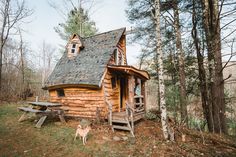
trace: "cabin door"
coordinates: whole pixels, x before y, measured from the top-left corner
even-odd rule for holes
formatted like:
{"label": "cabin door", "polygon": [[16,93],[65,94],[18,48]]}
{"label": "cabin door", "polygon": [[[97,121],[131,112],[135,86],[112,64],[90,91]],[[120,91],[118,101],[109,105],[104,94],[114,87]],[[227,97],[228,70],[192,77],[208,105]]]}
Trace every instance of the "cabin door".
{"label": "cabin door", "polygon": [[125,108],[125,102],[127,98],[127,79],[122,77],[119,79],[120,85],[120,111],[123,111]]}

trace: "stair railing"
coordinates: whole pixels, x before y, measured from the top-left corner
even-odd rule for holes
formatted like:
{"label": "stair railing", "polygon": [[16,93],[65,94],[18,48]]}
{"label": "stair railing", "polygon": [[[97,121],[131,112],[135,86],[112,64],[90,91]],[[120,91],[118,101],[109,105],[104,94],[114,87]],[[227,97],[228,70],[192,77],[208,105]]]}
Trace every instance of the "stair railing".
{"label": "stair railing", "polygon": [[126,101],[126,114],[129,121],[130,119],[131,123],[131,128],[134,133],[134,118],[133,120],[134,116],[134,110],[135,112],[134,108],[132,108]]}

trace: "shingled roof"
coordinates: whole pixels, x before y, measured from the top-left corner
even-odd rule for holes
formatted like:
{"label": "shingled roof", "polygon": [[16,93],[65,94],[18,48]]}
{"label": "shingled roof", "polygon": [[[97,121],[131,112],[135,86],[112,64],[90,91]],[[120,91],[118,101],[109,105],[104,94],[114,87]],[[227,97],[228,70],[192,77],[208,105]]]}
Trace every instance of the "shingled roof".
{"label": "shingled roof", "polygon": [[84,47],[76,57],[72,59],[67,57],[67,51],[65,51],[63,55],[55,67],[53,71],[46,81],[44,89],[55,86],[66,85],[87,85],[91,86],[100,87],[101,85],[101,80],[106,68],[109,61],[121,37],[125,31],[125,28],[119,29],[103,33],[97,35],[82,39]]}

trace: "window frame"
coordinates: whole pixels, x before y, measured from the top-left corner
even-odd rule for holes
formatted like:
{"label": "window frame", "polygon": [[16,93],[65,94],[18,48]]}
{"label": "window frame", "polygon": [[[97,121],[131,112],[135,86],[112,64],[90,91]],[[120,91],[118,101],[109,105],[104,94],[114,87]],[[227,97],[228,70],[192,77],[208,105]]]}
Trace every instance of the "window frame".
{"label": "window frame", "polygon": [[74,54],[76,53],[76,49],[77,45],[76,43],[72,43],[71,46],[71,53]]}
{"label": "window frame", "polygon": [[114,59],[115,65],[118,65],[119,61],[119,52],[117,47],[114,51]]}

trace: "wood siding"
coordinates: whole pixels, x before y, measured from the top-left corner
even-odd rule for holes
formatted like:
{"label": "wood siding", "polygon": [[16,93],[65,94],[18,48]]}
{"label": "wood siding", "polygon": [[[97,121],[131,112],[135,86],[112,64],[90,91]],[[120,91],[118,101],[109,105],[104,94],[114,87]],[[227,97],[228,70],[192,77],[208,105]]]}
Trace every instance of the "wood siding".
{"label": "wood siding", "polygon": [[85,117],[92,118],[96,118],[97,116],[97,108],[101,109],[100,115],[101,117],[99,118],[105,118],[106,116],[105,109],[106,111],[105,101],[104,103],[103,89],[98,89],[80,88],[64,88],[65,97],[58,97],[57,94],[56,90],[51,90],[49,91],[50,97],[50,102],[59,102],[63,104],[63,108],[67,110],[66,115],[68,116]]}
{"label": "wood siding", "polygon": [[[118,63],[121,63],[119,64],[120,66],[122,62],[123,64],[121,65],[127,65],[126,52],[126,40],[125,35],[123,35],[120,40],[118,44],[117,43],[118,55],[118,59],[119,59]],[[115,60],[114,52],[109,62],[110,65],[115,65],[115,63],[116,65]],[[123,60],[120,60],[121,59]]]}
{"label": "wood siding", "polygon": [[[112,104],[112,111],[114,112],[118,112],[119,110],[120,98],[119,98],[120,87],[117,80],[117,76],[115,75],[111,75],[113,74],[109,71],[108,70],[103,81],[104,92],[105,94],[105,99],[108,101]],[[114,88],[112,88],[112,84],[111,81],[112,77],[114,77],[116,81],[116,87]]]}
{"label": "wood siding", "polygon": [[[112,112],[122,112],[125,108],[125,102],[128,101],[133,108],[134,100],[134,95],[135,77],[131,75],[126,75],[106,70],[103,80],[101,89],[94,89],[82,87],[76,87],[72,88],[72,87],[63,88],[65,96],[59,97],[56,89],[49,90],[50,98],[50,102],[58,102],[63,104],[63,108],[67,110],[66,115],[69,116],[77,117],[98,118],[97,109],[101,110],[100,111],[99,118],[107,118],[108,112],[108,105],[106,101],[112,105]],[[121,106],[121,78],[123,79],[123,83],[122,88],[124,88],[123,92],[122,101],[122,109]],[[144,95],[144,103],[145,101],[145,94],[144,81],[142,81],[142,95]],[[112,83],[112,77],[116,81]]]}
{"label": "wood siding", "polygon": [[124,35],[123,34],[117,46],[122,53],[123,53],[124,57],[124,65],[127,65],[126,51],[126,36]]}

